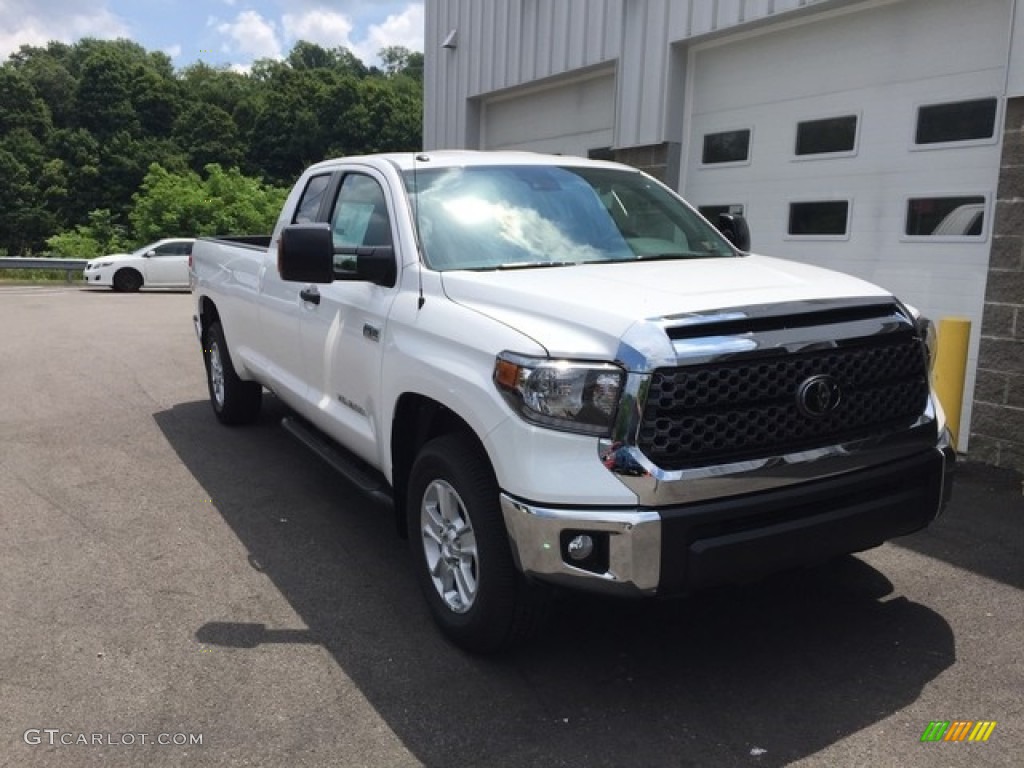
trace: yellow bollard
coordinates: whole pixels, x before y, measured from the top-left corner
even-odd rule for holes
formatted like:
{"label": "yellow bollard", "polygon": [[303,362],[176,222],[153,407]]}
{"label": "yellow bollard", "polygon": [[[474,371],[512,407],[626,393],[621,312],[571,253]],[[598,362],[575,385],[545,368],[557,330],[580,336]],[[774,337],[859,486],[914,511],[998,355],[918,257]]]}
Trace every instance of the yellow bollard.
{"label": "yellow bollard", "polygon": [[945,413],[948,425],[953,437],[953,444],[958,446],[971,326],[971,320],[961,317],[947,317],[941,319],[938,327],[936,359],[934,363],[933,378],[936,393]]}

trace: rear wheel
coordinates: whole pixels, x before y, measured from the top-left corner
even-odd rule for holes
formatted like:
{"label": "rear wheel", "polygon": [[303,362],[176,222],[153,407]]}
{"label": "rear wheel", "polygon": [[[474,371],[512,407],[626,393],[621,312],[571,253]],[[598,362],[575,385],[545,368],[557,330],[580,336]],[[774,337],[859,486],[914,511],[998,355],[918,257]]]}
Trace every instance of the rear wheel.
{"label": "rear wheel", "polygon": [[487,458],[467,438],[457,435],[446,435],[430,441],[419,454],[410,473],[408,503],[409,536],[418,579],[436,622],[452,642],[469,651],[483,653],[504,650],[525,640],[535,632],[542,619],[547,595],[539,588],[528,584],[515,565],[500,508],[498,486]]}
{"label": "rear wheel", "polygon": [[112,284],[115,291],[122,292],[137,292],[142,286],[144,281],[142,276],[137,270],[130,268],[123,268],[115,273],[112,280]]}
{"label": "rear wheel", "polygon": [[211,403],[215,414],[221,423],[231,425],[251,423],[259,416],[262,400],[262,386],[257,382],[244,381],[237,375],[230,358],[222,327],[219,322],[214,322],[207,329],[204,335],[203,351]]}

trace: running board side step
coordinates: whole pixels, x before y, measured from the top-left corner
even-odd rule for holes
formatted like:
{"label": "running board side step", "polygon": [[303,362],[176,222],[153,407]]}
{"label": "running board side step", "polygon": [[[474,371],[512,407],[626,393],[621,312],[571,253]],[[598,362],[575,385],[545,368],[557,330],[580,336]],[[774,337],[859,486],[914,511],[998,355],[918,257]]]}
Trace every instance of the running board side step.
{"label": "running board side step", "polygon": [[393,497],[390,487],[382,475],[368,466],[360,459],[308,423],[295,416],[285,416],[281,422],[281,426],[301,443],[315,453],[332,468],[363,493],[389,505],[393,506]]}

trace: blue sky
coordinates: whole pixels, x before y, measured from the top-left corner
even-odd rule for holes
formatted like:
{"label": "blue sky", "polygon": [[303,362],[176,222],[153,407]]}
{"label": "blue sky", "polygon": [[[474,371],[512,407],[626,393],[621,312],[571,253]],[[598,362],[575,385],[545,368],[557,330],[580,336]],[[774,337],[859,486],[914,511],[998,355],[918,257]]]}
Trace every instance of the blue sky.
{"label": "blue sky", "polygon": [[149,49],[168,52],[177,68],[199,61],[245,69],[256,59],[284,57],[298,39],[307,40],[331,48],[344,45],[369,64],[375,64],[377,50],[388,45],[401,45],[416,51],[423,51],[423,3],[406,0],[0,0],[0,61],[24,44],[44,45],[51,39],[70,43],[83,37],[113,38],[126,37]]}

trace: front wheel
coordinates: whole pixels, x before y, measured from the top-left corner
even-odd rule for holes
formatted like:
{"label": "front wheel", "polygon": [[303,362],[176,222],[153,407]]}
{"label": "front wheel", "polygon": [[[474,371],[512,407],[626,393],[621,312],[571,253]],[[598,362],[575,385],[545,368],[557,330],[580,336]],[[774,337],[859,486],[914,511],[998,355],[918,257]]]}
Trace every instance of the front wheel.
{"label": "front wheel", "polygon": [[259,416],[262,400],[262,387],[258,382],[244,381],[237,375],[230,358],[222,327],[219,322],[214,322],[207,329],[204,335],[203,349],[209,394],[214,413],[221,423],[231,425],[251,423]]}
{"label": "front wheel", "polygon": [[500,651],[521,643],[534,633],[542,618],[546,595],[539,588],[529,585],[515,566],[499,503],[499,490],[488,460],[468,439],[457,435],[446,435],[430,441],[419,453],[410,474],[408,504],[409,537],[418,579],[437,624],[454,643],[469,651],[483,653]]}
{"label": "front wheel", "polygon": [[112,279],[112,286],[115,291],[120,292],[137,292],[142,286],[144,282],[142,275],[137,270],[130,268],[122,268],[115,273]]}

